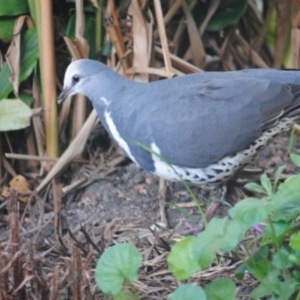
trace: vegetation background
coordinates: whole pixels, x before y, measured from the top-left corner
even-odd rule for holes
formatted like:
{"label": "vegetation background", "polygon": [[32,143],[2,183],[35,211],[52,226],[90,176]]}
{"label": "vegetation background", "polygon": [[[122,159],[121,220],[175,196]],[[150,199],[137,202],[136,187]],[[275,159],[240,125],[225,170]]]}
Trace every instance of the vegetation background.
{"label": "vegetation background", "polygon": [[[99,135],[93,131],[97,122],[97,116],[86,99],[79,95],[80,101],[65,101],[61,106],[57,106],[57,93],[61,91],[64,72],[71,59],[88,58],[102,60],[128,78],[144,82],[196,72],[219,70],[227,71],[250,68],[290,68],[299,69],[300,55],[300,2],[296,0],[215,0],[199,1],[191,0],[155,1],[139,0],[89,0],[64,1],[60,0],[0,0],[0,160],[1,199],[0,242],[0,299],[106,299],[96,286],[94,275],[96,262],[105,248],[118,241],[117,234],[104,227],[102,238],[94,242],[82,227],[79,236],[62,229],[61,202],[70,192],[88,185],[92,180],[87,175],[76,178],[72,175],[86,165],[93,164],[96,156],[92,146],[99,141]],[[144,266],[140,271],[139,281],[134,285],[135,293],[130,294],[129,299],[165,299],[181,284],[167,269],[166,257],[170,247],[163,247],[154,255],[149,253],[161,245],[147,245],[135,243],[144,255]],[[122,162],[123,158],[111,156],[111,148],[106,135],[100,129],[101,157],[107,164],[98,170],[104,177]],[[41,215],[33,228],[25,227],[24,222],[32,217],[36,206],[53,212],[51,223]],[[228,277],[233,277],[237,266],[249,256],[248,249],[244,255],[239,254],[233,267],[225,266],[224,261],[214,262],[221,272],[226,270]],[[37,245],[38,235],[50,223],[55,234],[55,241],[43,241]],[[295,278],[292,293],[285,298],[275,298],[282,294],[277,291],[270,295],[258,294],[251,297],[258,299],[261,295],[275,299],[296,299],[298,282]],[[200,285],[200,277],[209,283],[214,277],[203,271],[191,281]],[[266,277],[255,274],[249,280],[254,288]],[[263,244],[255,235],[251,242],[258,245],[256,251]],[[296,215],[287,220],[297,228]],[[296,261],[289,271],[296,278]],[[280,273],[274,282],[282,282],[285,277]],[[247,280],[239,282],[240,287],[249,285]],[[157,240],[165,242],[167,237],[155,236]],[[257,186],[253,189],[263,195],[265,190],[261,190]],[[175,241],[168,236],[168,244],[173,245]],[[285,247],[284,239],[276,247]],[[250,299],[248,291],[241,299]],[[287,252],[297,257],[298,253]],[[164,187],[161,181],[160,190]],[[298,249],[294,244],[293,251]]]}

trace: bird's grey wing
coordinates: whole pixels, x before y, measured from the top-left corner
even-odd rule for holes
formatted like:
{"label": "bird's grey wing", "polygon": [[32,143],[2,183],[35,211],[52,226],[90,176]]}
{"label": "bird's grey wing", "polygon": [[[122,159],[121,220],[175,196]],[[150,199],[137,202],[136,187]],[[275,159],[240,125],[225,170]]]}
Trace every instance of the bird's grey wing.
{"label": "bird's grey wing", "polygon": [[230,155],[245,148],[261,135],[263,126],[275,117],[280,115],[282,111],[292,103],[293,97],[288,86],[270,80],[258,80],[246,78],[231,80],[224,79],[212,80],[206,80],[188,87],[182,86],[180,80],[175,81],[170,85],[165,83],[149,86],[154,94],[160,91],[150,108],[147,106],[148,112],[144,114],[144,121],[138,125],[142,128],[134,128],[136,139],[143,139],[143,132],[151,136],[152,141],[160,151],[161,155],[171,163],[183,167],[200,168],[216,162],[225,156]]}

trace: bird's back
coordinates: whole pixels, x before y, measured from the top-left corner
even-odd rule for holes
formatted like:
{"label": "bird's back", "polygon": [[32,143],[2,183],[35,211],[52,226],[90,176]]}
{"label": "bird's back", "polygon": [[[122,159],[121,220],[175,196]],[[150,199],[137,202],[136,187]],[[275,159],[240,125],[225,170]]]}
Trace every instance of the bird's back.
{"label": "bird's back", "polygon": [[196,168],[202,168],[216,162],[226,156],[231,155],[245,148],[261,135],[262,131],[275,124],[283,114],[285,110],[291,107],[295,100],[291,87],[285,83],[285,78],[296,87],[295,82],[300,81],[300,72],[295,72],[268,70],[251,70],[253,71],[219,72],[194,74],[168,80],[163,80],[147,84],[137,83],[132,86],[132,90],[122,95],[122,101],[110,109],[117,129],[121,135],[131,141],[131,151],[141,165],[149,169],[151,164],[151,155],[132,141],[137,141],[149,147],[155,145],[162,156],[172,164],[183,167]]}

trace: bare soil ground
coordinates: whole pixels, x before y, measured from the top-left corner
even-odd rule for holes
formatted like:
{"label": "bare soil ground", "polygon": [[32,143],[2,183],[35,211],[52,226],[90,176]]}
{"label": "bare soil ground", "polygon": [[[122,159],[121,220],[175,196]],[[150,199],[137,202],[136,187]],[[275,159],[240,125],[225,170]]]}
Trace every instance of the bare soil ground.
{"label": "bare soil ground", "polygon": [[[79,193],[73,194],[66,202],[64,206],[67,218],[72,227],[76,227],[78,223],[87,220],[96,213],[98,221],[107,222],[117,218],[140,221],[142,226],[147,227],[161,221],[161,217],[159,211],[159,197],[158,193],[159,179],[140,168],[131,162],[124,166],[119,166],[114,173],[88,186]],[[190,195],[182,183],[167,182],[167,187],[166,200],[167,198],[166,208],[167,226],[171,229],[175,229],[181,233],[188,229],[184,221],[189,220],[199,221],[200,217]],[[297,169],[290,161],[288,152],[289,136],[287,135],[278,138],[270,145],[262,151],[249,168],[255,169],[260,168],[272,176],[280,165],[285,165],[285,174],[297,173]],[[196,186],[190,187],[199,200],[201,205],[205,211],[210,200],[209,193]],[[236,185],[240,187],[251,180],[247,173],[247,178],[237,178]],[[222,215],[226,214],[228,206],[222,205],[218,211],[218,215]],[[237,199],[235,193],[229,200],[233,201]],[[259,175],[255,174],[254,180],[259,179]],[[184,214],[178,206],[187,212]],[[177,224],[181,224],[179,229]],[[243,192],[248,192],[243,189]],[[187,215],[190,215],[190,220]]]}
{"label": "bare soil ground", "polygon": [[[28,280],[31,274],[37,278],[37,293],[41,294],[41,299],[56,299],[57,295],[73,298],[75,288],[85,288],[79,294],[88,299],[107,299],[98,290],[93,279],[95,264],[102,251],[111,244],[122,242],[135,244],[144,257],[143,267],[140,271],[140,280],[134,284],[142,299],[165,299],[179,285],[167,268],[166,258],[172,244],[181,237],[200,221],[199,213],[182,183],[168,183],[166,198],[166,207],[167,229],[160,226],[154,228],[154,224],[160,224],[161,218],[158,191],[158,179],[130,162],[115,168],[109,176],[105,176],[86,187],[78,189],[66,195],[60,204],[38,199],[30,205],[23,207],[19,204],[14,207],[1,205],[0,237],[1,249],[6,249],[11,240],[20,240],[16,260],[22,264],[27,274],[23,280]],[[271,176],[280,165],[285,164],[285,174],[290,174],[297,171],[289,159],[288,150],[289,136],[278,137],[272,144],[262,151],[252,167],[260,167],[266,169]],[[222,263],[196,274],[191,281],[203,285],[218,277],[229,277],[234,279],[234,272],[241,263],[237,258],[228,254]],[[241,281],[235,280],[240,288],[239,299],[250,299],[248,295],[256,284],[254,278],[248,277]],[[196,187],[191,187],[205,210],[209,201],[209,194]],[[58,284],[56,292],[49,290],[47,281]],[[12,226],[19,221],[21,230],[18,237]],[[222,205],[217,214],[226,215],[228,207]],[[60,293],[60,285],[67,285],[69,288]],[[241,187],[247,180],[238,179],[238,183]],[[1,266],[5,265],[9,262],[2,259]],[[249,236],[257,234],[252,231]]]}

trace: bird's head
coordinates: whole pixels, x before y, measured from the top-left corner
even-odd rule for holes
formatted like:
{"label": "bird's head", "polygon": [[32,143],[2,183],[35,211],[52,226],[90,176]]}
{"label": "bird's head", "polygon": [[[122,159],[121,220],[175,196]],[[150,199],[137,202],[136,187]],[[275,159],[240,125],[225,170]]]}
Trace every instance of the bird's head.
{"label": "bird's head", "polygon": [[73,62],[69,65],[65,73],[63,89],[59,97],[59,102],[63,101],[67,98],[73,95],[78,94],[83,94],[87,96],[93,76],[102,72],[108,69],[106,66],[99,62],[93,60],[85,59],[81,59]]}

